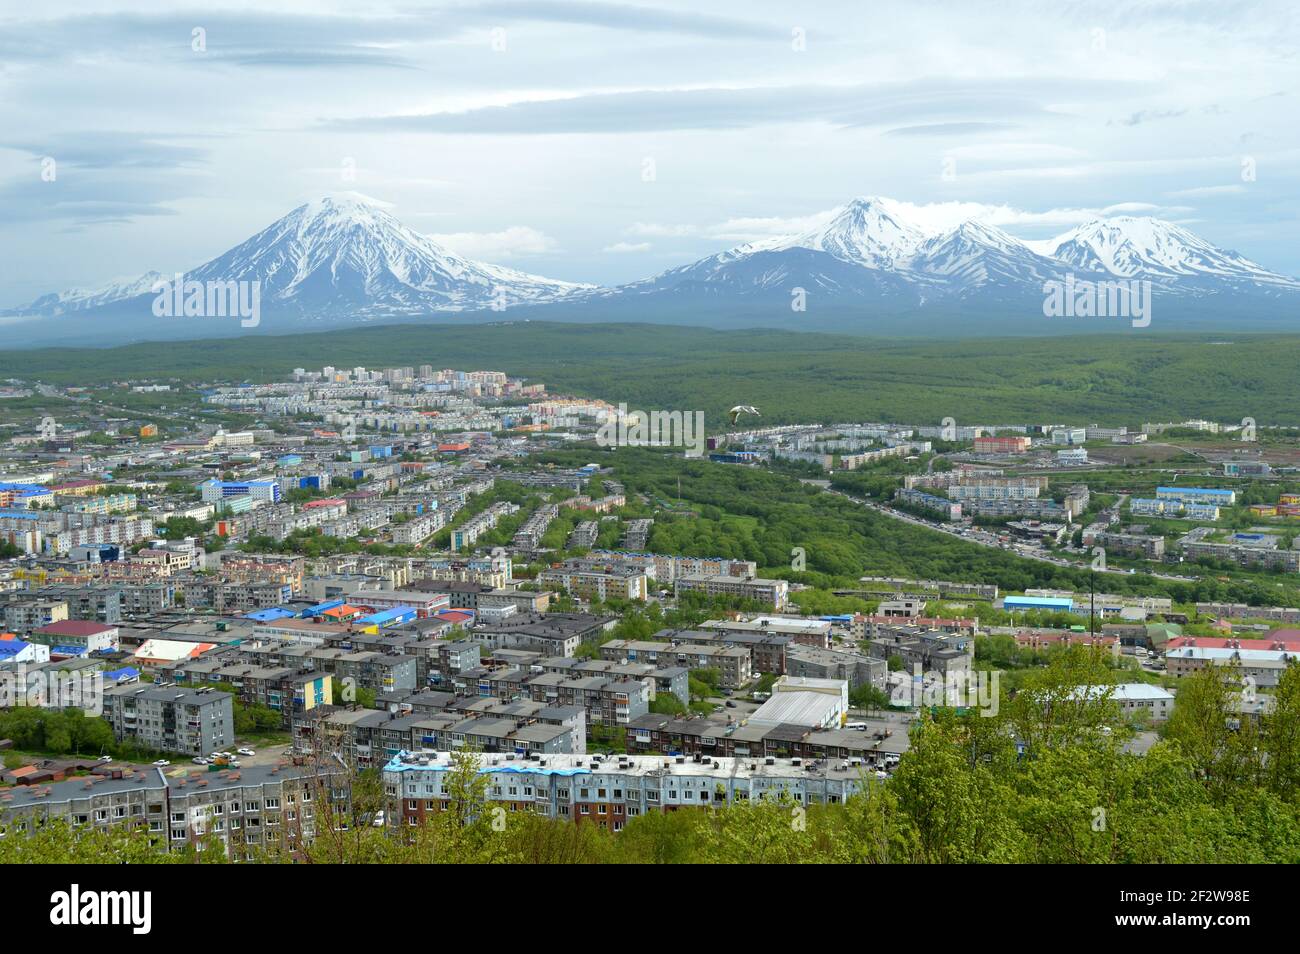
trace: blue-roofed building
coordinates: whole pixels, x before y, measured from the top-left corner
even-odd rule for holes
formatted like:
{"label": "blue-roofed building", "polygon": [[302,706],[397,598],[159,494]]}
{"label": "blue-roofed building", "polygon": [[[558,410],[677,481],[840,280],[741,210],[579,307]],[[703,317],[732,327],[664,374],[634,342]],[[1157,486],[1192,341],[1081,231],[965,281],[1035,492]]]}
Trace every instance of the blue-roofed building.
{"label": "blue-roofed building", "polygon": [[27,507],[33,504],[40,504],[53,503],[54,499],[53,491],[42,485],[28,483],[0,482],[0,499],[4,500],[6,504],[19,507]]}
{"label": "blue-roofed building", "polygon": [[410,606],[400,606],[383,610],[360,618],[357,622],[361,624],[374,625],[381,629],[399,625],[416,620],[418,613],[417,608]]}
{"label": "blue-roofed building", "polygon": [[1157,487],[1156,494],[1158,499],[1176,500],[1186,504],[1192,503],[1199,504],[1211,504],[1221,506],[1229,506],[1235,504],[1236,500],[1235,490],[1225,489],[1182,487]]}
{"label": "blue-roofed building", "polygon": [[104,672],[103,678],[106,683],[110,683],[114,685],[121,685],[139,683],[141,674],[140,670],[133,667],[124,667],[119,669]]}
{"label": "blue-roofed building", "polygon": [[1004,597],[1002,608],[1008,611],[1021,611],[1030,610],[1052,612],[1072,612],[1074,607],[1073,599],[1068,597],[1041,597],[1008,595]]}
{"label": "blue-roofed building", "polygon": [[252,620],[258,622],[270,622],[281,619],[294,617],[298,614],[294,612],[280,607],[272,607],[264,609],[258,610],[245,614],[243,618]]}
{"label": "blue-roofed building", "polygon": [[337,608],[345,605],[345,600],[341,599],[334,599],[321,602],[302,611],[299,615],[303,618],[308,618],[322,615],[325,611]]}
{"label": "blue-roofed building", "polygon": [[38,663],[50,661],[50,648],[42,644],[29,642],[16,638],[0,639],[0,664],[13,663]]}

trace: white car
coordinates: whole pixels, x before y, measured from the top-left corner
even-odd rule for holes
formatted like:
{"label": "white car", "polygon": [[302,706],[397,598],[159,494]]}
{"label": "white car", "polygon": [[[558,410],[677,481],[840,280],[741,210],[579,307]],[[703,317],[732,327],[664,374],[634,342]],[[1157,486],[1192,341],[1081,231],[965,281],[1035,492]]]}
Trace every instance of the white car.
{"label": "white car", "polygon": [[198,765],[205,765],[209,764],[209,760],[203,757],[199,756],[192,759],[192,763]]}
{"label": "white car", "polygon": [[255,751],[250,748],[245,747],[237,750],[237,755],[245,757],[252,757],[256,755]]}
{"label": "white car", "polygon": [[98,758],[99,762],[103,763],[112,762],[114,757],[110,755],[103,755]]}
{"label": "white car", "polygon": [[170,766],[170,761],[165,759],[161,759],[153,762],[152,765],[160,768]]}

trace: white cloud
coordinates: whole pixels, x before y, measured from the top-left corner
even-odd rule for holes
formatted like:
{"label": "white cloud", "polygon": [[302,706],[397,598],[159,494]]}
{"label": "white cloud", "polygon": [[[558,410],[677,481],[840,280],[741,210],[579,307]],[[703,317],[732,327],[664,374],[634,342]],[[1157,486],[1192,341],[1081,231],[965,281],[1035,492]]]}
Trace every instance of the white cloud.
{"label": "white cloud", "polygon": [[637,243],[617,242],[604,248],[602,252],[613,254],[623,254],[644,252],[650,250],[653,246],[648,242]]}
{"label": "white cloud", "polygon": [[1183,189],[1167,193],[1169,196],[1191,198],[1223,195],[1233,195],[1245,193],[1247,188],[1242,184],[1207,186]]}
{"label": "white cloud", "polygon": [[692,225],[677,225],[637,222],[630,226],[625,230],[628,235],[658,238],[674,238],[695,236],[699,234],[699,227]]}
{"label": "white cloud", "polygon": [[428,235],[431,239],[466,257],[491,261],[503,260],[524,256],[550,254],[558,251],[558,244],[553,238],[538,230],[527,226],[512,226],[497,232],[463,232]]}

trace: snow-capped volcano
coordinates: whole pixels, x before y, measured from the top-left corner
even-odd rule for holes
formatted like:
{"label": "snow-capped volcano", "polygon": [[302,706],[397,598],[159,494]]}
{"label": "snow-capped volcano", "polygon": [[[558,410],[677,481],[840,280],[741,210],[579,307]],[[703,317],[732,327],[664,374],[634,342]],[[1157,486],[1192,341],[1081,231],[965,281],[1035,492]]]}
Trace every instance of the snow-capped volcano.
{"label": "snow-capped volcano", "polygon": [[463,258],[408,227],[374,201],[353,193],[324,197],[301,206],[233,249],[187,274],[187,280],[261,280],[263,306],[291,308],[304,314],[369,316],[464,310],[552,300],[585,287]]}
{"label": "snow-capped volcano", "polygon": [[[998,318],[1023,328],[1025,315],[1041,315],[1046,281],[1150,279],[1168,321],[1188,316],[1234,326],[1240,321],[1293,324],[1300,311],[1300,280],[1274,273],[1232,251],[1217,248],[1179,225],[1145,217],[1099,218],[1046,241],[1024,241],[985,220],[971,219],[937,227],[907,204],[880,197],[859,197],[819,218],[824,224],[734,247],[629,284],[608,288],[558,281],[464,258],[403,224],[381,204],[356,193],[324,197],[298,207],[246,241],[184,275],[187,282],[260,282],[261,312],[282,328],[286,321],[365,322],[449,313],[486,316],[517,305],[545,305],[529,317],[710,323],[705,314],[752,324],[870,330],[874,319],[907,322],[921,316],[979,328]],[[241,322],[179,322],[154,315],[155,284],[175,278],[153,273],[98,289],[43,296],[25,307],[1,312],[0,317],[59,316],[102,338],[200,336],[240,332]]]}
{"label": "snow-capped volcano", "polygon": [[788,240],[777,240],[764,246],[773,249],[797,247],[824,251],[843,261],[871,268],[890,269],[908,257],[924,239],[924,234],[917,227],[902,221],[889,211],[885,200],[873,197],[859,197],[836,211],[826,226],[812,230]]}
{"label": "snow-capped volcano", "polygon": [[904,205],[885,198],[858,198],[832,212],[823,228],[742,245],[629,286],[603,292],[604,297],[671,292],[676,296],[706,290],[715,301],[720,293],[774,297],[797,286],[834,299],[837,304],[879,304],[921,310],[948,300],[969,308],[983,302],[991,306],[1043,296],[1043,283],[1072,274],[1079,279],[1151,279],[1166,297],[1204,299],[1231,292],[1235,301],[1300,293],[1300,281],[1269,271],[1233,252],[1217,248],[1182,227],[1152,218],[1123,217],[1095,220],[1050,240],[1026,242],[979,218],[964,221],[941,232],[909,219]]}
{"label": "snow-capped volcano", "polygon": [[[591,287],[547,278],[464,258],[403,224],[375,200],[352,192],[315,199],[297,208],[234,248],[183,275],[187,281],[259,281],[263,311],[314,319],[357,319],[503,308],[519,304],[556,300]],[[46,296],[13,313],[50,315],[131,302],[150,293],[155,282],[172,278],[151,273],[136,281],[89,294]]]}
{"label": "snow-capped volcano", "polygon": [[91,309],[149,293],[158,281],[164,280],[164,276],[154,270],[137,278],[112,281],[96,289],[71,289],[41,296],[23,308],[0,313],[4,314],[19,313],[49,317]]}
{"label": "snow-capped volcano", "polygon": [[947,231],[925,239],[905,265],[920,280],[923,275],[939,293],[962,295],[990,287],[1038,290],[1043,281],[1059,277],[1063,270],[1061,263],[1033,251],[1026,243],[991,225],[975,220],[968,220]]}
{"label": "snow-capped volcano", "polygon": [[1281,288],[1300,289],[1300,281],[1272,272],[1232,251],[1217,248],[1182,227],[1150,217],[1119,217],[1086,223],[1058,237],[1039,244],[1040,250],[1078,271],[1128,278],[1165,279],[1198,278]]}

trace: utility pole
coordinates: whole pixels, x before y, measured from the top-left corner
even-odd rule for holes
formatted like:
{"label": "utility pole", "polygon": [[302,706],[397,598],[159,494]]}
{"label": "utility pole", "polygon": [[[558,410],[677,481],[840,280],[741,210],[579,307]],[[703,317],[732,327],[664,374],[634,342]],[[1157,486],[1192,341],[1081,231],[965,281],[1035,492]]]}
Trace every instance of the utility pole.
{"label": "utility pole", "polygon": [[1089,629],[1090,635],[1095,636],[1096,632],[1095,627],[1095,571],[1090,569],[1089,577],[1090,597],[1090,618]]}

